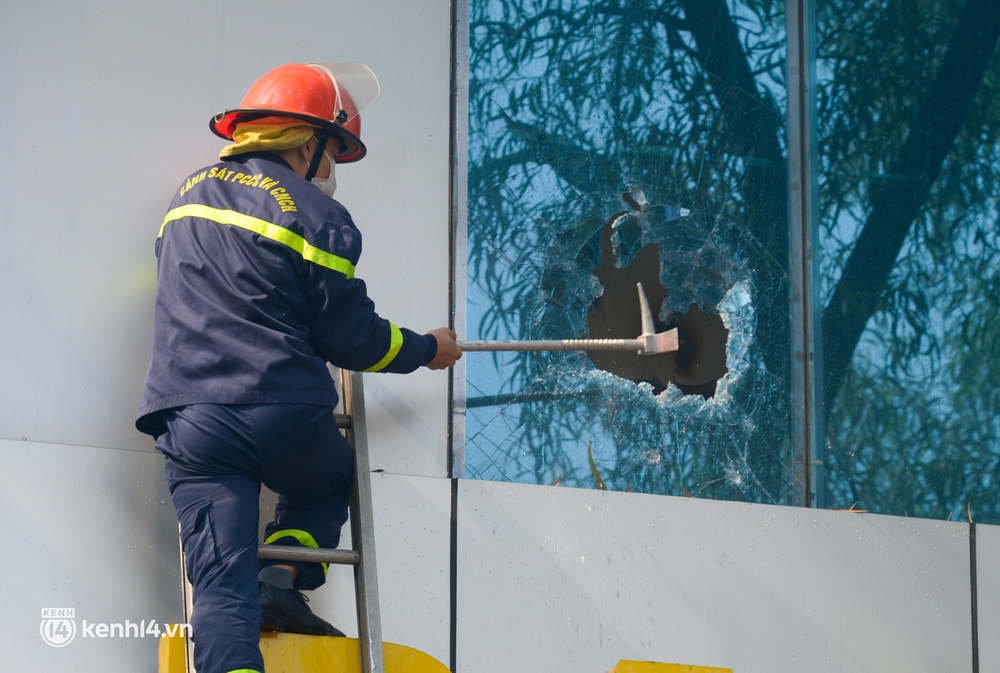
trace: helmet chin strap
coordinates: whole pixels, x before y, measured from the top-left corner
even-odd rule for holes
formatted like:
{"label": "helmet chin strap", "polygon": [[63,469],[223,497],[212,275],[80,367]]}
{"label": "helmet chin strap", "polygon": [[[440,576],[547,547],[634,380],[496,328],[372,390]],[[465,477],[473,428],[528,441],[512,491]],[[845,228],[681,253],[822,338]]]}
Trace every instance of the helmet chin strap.
{"label": "helmet chin strap", "polygon": [[315,177],[327,143],[328,137],[327,132],[320,130],[316,130],[314,137],[318,143],[310,162],[305,179],[309,182]]}

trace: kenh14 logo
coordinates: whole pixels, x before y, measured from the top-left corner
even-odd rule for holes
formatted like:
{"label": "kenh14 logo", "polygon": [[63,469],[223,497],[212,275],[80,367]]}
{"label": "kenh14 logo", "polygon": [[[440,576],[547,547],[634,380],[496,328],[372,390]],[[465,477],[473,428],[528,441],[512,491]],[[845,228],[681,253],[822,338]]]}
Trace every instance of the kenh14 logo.
{"label": "kenh14 logo", "polygon": [[72,642],[76,634],[75,608],[43,608],[41,612],[42,619],[40,629],[43,640],[52,647],[62,647]]}

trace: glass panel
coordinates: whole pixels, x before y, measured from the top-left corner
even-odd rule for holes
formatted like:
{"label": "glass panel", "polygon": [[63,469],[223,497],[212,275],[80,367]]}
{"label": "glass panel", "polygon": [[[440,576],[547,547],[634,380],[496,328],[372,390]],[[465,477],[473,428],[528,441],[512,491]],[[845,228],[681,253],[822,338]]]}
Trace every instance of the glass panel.
{"label": "glass panel", "polygon": [[470,0],[467,334],[468,339],[636,338],[641,330],[636,283],[641,281],[661,330],[679,329],[680,351],[651,357],[627,353],[466,353],[464,468],[466,477],[794,504],[801,502],[801,465],[789,445],[789,309],[783,3],[715,0],[648,1]]}
{"label": "glass panel", "polygon": [[817,5],[817,124],[820,151],[821,257],[825,410],[828,438],[823,479],[827,506],[929,517],[1000,523],[1000,261],[997,219],[997,172],[1000,167],[1000,60],[996,57],[1000,10],[994,0],[928,0],[844,3],[828,0]]}

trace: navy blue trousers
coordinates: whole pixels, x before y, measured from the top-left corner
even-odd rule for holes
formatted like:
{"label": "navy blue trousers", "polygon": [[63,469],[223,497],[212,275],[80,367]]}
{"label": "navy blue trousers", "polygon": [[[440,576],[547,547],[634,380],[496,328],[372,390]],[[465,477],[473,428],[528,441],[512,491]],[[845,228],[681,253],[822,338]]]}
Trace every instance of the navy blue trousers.
{"label": "navy blue trousers", "polygon": [[[165,455],[167,484],[177,511],[188,575],[193,587],[192,635],[196,669],[201,673],[222,673],[242,669],[264,671],[259,649],[258,544],[259,495],[261,482],[280,496],[274,519],[265,530],[266,543],[335,548],[339,542],[340,531],[347,518],[354,463],[352,448],[336,427],[331,407],[300,404],[224,405],[198,404],[165,411],[166,432],[157,437],[156,446]],[[325,581],[325,565],[293,563],[301,569],[295,585],[300,591],[316,588]]]}

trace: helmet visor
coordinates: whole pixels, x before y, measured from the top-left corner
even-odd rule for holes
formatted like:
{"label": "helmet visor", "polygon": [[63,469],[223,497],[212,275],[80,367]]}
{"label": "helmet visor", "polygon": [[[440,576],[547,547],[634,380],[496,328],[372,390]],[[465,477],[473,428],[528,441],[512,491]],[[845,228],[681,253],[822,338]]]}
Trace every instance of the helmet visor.
{"label": "helmet visor", "polygon": [[348,118],[335,120],[342,125],[353,119],[379,96],[380,85],[373,71],[365,65],[358,63],[311,63],[310,66],[327,72],[333,79],[339,89],[346,92],[353,105],[343,100],[338,102],[338,109],[346,111]]}

